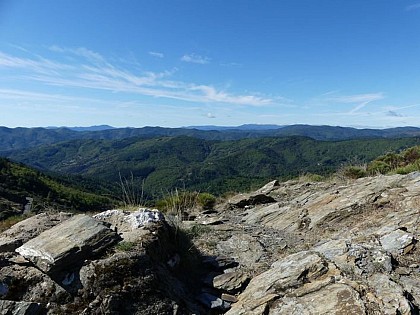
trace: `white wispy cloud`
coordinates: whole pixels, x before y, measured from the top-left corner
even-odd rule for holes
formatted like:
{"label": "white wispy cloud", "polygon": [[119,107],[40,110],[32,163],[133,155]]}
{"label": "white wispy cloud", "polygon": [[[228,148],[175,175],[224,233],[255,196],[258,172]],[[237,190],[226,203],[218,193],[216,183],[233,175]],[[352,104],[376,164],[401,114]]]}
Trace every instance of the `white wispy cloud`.
{"label": "white wispy cloud", "polygon": [[50,50],[54,52],[61,53],[68,53],[76,55],[80,57],[83,57],[89,60],[99,62],[105,62],[105,58],[101,55],[84,47],[70,48],[66,48],[55,45],[49,47]]}
{"label": "white wispy cloud", "polygon": [[153,56],[154,57],[160,58],[164,58],[164,54],[160,52],[149,51],[149,55]]}
{"label": "white wispy cloud", "polygon": [[351,110],[346,113],[353,114],[359,111],[372,102],[384,99],[384,95],[381,91],[376,93],[359,94],[349,95],[340,95],[334,96],[334,93],[329,93],[326,100],[330,102],[336,103],[349,104],[353,104],[353,108],[349,109]]}
{"label": "white wispy cloud", "polygon": [[188,54],[184,55],[181,57],[181,61],[192,63],[201,64],[206,64],[210,63],[211,59],[207,57],[194,54],[193,52],[192,54]]}
{"label": "white wispy cloud", "polygon": [[[86,48],[64,48],[57,46],[50,46],[50,51],[57,53],[59,57],[53,60],[39,56],[31,56],[23,58],[0,52],[0,68],[8,68],[18,70],[14,75],[15,79],[40,82],[47,85],[68,88],[90,89],[103,90],[111,92],[127,93],[154,97],[180,100],[201,103],[213,102],[240,105],[261,106],[273,103],[273,99],[259,95],[249,94],[236,94],[223,90],[218,89],[211,85],[197,84],[171,79],[178,70],[174,68],[170,71],[155,72],[151,71],[136,73],[135,71],[126,69],[109,61],[101,55]],[[77,56],[77,59],[65,58],[70,56]]]}
{"label": "white wispy cloud", "polygon": [[221,63],[220,65],[224,67],[240,67],[244,66],[240,63],[234,62],[231,62],[227,63]]}
{"label": "white wispy cloud", "polygon": [[0,67],[4,68],[21,69],[26,70],[33,71],[37,73],[53,74],[57,74],[57,70],[63,70],[71,68],[71,66],[66,65],[53,61],[41,57],[29,58],[25,58],[12,56],[4,53],[0,51]]}
{"label": "white wispy cloud", "polygon": [[[18,89],[0,89],[0,100],[13,100],[26,103],[26,102],[34,104],[35,103],[44,104],[47,102],[55,104],[70,103],[75,104],[90,103],[88,104],[116,105],[116,101],[87,97],[69,96],[69,95],[38,92],[35,92]],[[74,108],[78,107],[77,105],[73,105]]]}
{"label": "white wispy cloud", "polygon": [[351,95],[344,95],[329,97],[328,99],[335,102],[340,103],[359,103],[370,102],[383,99],[384,97],[383,92],[378,92],[380,93],[359,94]]}

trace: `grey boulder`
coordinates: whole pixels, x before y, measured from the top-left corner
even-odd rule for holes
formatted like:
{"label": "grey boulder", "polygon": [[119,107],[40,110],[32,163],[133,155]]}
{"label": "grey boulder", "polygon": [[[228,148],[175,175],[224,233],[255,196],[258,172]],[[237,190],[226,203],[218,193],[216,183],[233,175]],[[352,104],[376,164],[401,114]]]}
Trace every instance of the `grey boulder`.
{"label": "grey boulder", "polygon": [[43,272],[50,273],[72,265],[80,264],[86,258],[96,254],[104,250],[118,240],[118,235],[102,223],[86,215],[77,215],[58,225],[42,233],[16,249],[16,252],[33,262]]}

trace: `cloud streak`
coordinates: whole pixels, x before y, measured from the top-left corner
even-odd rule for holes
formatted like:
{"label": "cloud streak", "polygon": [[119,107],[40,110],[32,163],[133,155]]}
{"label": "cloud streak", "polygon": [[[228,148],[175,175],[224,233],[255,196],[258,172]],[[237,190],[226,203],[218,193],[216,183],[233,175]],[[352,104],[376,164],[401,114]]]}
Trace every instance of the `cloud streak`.
{"label": "cloud streak", "polygon": [[[59,56],[54,59],[48,59],[41,56],[31,56],[23,58],[0,52],[0,69],[5,68],[16,70],[13,77],[17,80],[35,81],[50,86],[59,86],[65,88],[77,88],[83,90],[102,90],[117,93],[123,93],[133,95],[138,95],[200,103],[222,103],[238,105],[261,106],[273,103],[273,99],[252,94],[240,95],[218,89],[211,85],[196,84],[173,79],[178,70],[174,68],[170,71],[154,72],[150,71],[137,73],[135,71],[126,69],[109,61],[101,55],[85,48],[78,48],[72,49],[52,46],[48,49]],[[202,57],[194,55],[195,61],[200,61]],[[208,62],[206,58],[200,62]]]}
{"label": "cloud streak", "polygon": [[382,92],[375,93],[361,94],[347,95],[343,95],[333,96],[336,92],[330,92],[324,95],[328,95],[326,101],[331,103],[346,104],[354,104],[353,108],[346,114],[354,114],[358,112],[372,102],[384,99],[384,96]]}
{"label": "cloud streak", "polygon": [[328,100],[333,101],[339,103],[361,103],[370,102],[383,99],[384,97],[383,93],[379,92],[380,93],[359,94],[352,95],[348,95],[332,97],[328,98]]}
{"label": "cloud streak", "polygon": [[149,55],[153,56],[154,57],[160,58],[164,58],[164,54],[160,52],[149,51]]}
{"label": "cloud streak", "polygon": [[187,62],[189,63],[202,64],[202,65],[210,63],[211,59],[207,57],[194,54],[194,53],[190,54],[187,54],[181,57],[181,61]]}

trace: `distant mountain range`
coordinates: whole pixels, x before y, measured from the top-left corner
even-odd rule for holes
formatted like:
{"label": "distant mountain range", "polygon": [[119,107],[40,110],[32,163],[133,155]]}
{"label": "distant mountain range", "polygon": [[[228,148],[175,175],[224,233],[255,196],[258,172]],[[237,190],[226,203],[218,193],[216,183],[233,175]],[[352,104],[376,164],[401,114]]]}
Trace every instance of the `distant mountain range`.
{"label": "distant mountain range", "polygon": [[40,170],[64,174],[78,175],[98,180],[102,183],[115,184],[116,189],[120,189],[120,180],[134,178],[136,188],[140,188],[148,198],[156,198],[164,193],[178,188],[222,194],[228,191],[245,191],[259,186],[273,179],[290,179],[306,173],[314,173],[327,176],[344,165],[352,163],[366,163],[389,151],[397,151],[420,144],[420,139],[415,137],[399,139],[365,139],[338,141],[319,141],[306,137],[299,136],[283,137],[271,137],[222,141],[200,139],[196,137],[178,136],[166,137],[134,137],[110,140],[98,139],[78,139],[52,144],[17,150],[4,151],[0,153],[9,158],[32,166]]}
{"label": "distant mountain range", "polygon": [[252,130],[270,130],[279,129],[284,127],[286,126],[267,124],[243,124],[245,125],[235,126],[217,126],[213,125],[197,126],[189,126],[184,128],[190,129],[205,130],[209,131],[211,130],[216,131],[237,130],[247,131]]}
{"label": "distant mountain range", "polygon": [[329,141],[334,141],[354,139],[385,138],[403,138],[420,136],[420,128],[414,127],[405,127],[385,129],[359,129],[347,127],[329,126],[294,125],[287,126],[267,125],[244,125],[237,127],[198,126],[194,127],[174,128],[153,127],[133,128],[114,128],[110,126],[76,127],[68,128],[64,127],[56,128],[14,128],[0,127],[0,152],[5,151],[35,147],[40,145],[49,144],[78,139],[105,140],[113,140],[124,139],[134,137],[146,138],[186,136],[206,140],[215,140],[219,141],[236,140],[250,138],[282,137],[295,136],[300,136],[309,137],[316,140]]}
{"label": "distant mountain range", "polygon": [[66,126],[58,127],[47,127],[47,129],[53,129],[66,128],[75,131],[100,131],[112,129],[114,129],[116,128],[108,125],[94,125],[96,126],[80,127],[64,127]]}

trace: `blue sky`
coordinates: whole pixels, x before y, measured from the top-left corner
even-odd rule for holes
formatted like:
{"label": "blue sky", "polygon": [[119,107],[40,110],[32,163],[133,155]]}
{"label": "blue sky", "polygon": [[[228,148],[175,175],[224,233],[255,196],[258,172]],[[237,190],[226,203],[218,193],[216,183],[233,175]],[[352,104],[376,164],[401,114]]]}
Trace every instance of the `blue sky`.
{"label": "blue sky", "polygon": [[0,125],[11,127],[56,126],[83,126],[107,124],[119,127],[214,125],[230,126],[250,123],[287,125],[300,123],[366,127],[420,126],[420,1],[398,0],[190,0],[121,0],[117,1],[103,0],[0,0]]}

